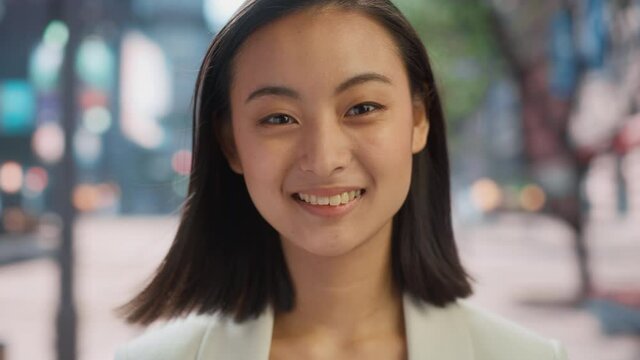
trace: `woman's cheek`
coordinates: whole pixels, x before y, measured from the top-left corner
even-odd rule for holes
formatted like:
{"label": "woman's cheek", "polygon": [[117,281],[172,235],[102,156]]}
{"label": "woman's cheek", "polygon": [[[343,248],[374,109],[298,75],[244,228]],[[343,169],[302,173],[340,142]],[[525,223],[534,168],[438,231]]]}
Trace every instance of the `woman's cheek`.
{"label": "woman's cheek", "polygon": [[410,142],[411,136],[410,129],[398,128],[397,126],[393,127],[389,126],[390,127],[382,128],[366,137],[366,141],[361,143],[361,147],[365,148],[364,152],[375,156],[381,163],[390,165],[390,166],[398,165],[397,161],[404,159],[411,156],[411,151]]}
{"label": "woman's cheek", "polygon": [[257,182],[261,182],[265,184],[269,184],[275,181],[279,181],[284,175],[285,162],[287,161],[288,147],[281,140],[267,140],[257,137],[248,139],[245,149],[248,149],[247,153],[248,155],[246,161],[248,165],[245,172],[245,178],[250,177],[249,181]]}

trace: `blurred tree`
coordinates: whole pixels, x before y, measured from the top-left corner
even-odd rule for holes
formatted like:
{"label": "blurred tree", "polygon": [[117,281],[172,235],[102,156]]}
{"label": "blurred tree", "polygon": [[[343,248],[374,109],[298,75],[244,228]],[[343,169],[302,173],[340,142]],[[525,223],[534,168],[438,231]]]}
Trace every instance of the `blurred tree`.
{"label": "blurred tree", "polygon": [[631,5],[636,0],[557,0],[538,2],[519,0],[458,0],[445,2],[434,0],[396,0],[397,4],[419,32],[430,54],[444,98],[446,112],[455,151],[457,130],[486,101],[487,91],[492,83],[506,73],[517,85],[527,167],[531,176],[544,187],[548,197],[546,212],[565,221],[575,234],[573,245],[579,270],[579,287],[575,299],[570,299],[572,304],[579,303],[593,291],[592,281],[584,232],[586,213],[581,187],[594,154],[614,146],[615,134],[605,134],[607,145],[596,148],[577,143],[571,135],[570,120],[576,113],[585,79],[593,70],[604,67],[611,47],[609,19],[615,19],[608,11],[616,12]]}
{"label": "blurred tree", "polygon": [[479,107],[484,100],[491,81],[500,70],[495,66],[500,60],[500,52],[492,32],[490,20],[491,9],[487,4],[474,0],[441,1],[437,0],[399,0],[394,1],[412,23],[425,43],[432,61],[444,99],[445,110],[449,125],[454,129]]}
{"label": "blurred tree", "polygon": [[[616,145],[616,123],[608,129],[592,129],[591,134],[600,132],[591,143],[579,142],[572,130],[577,116],[589,115],[580,113],[581,102],[593,74],[614,73],[616,77],[623,78],[621,67],[609,61],[612,52],[610,31],[616,27],[615,22],[624,18],[624,11],[634,0],[586,0],[582,1],[562,0],[535,2],[520,0],[479,0],[489,5],[491,30],[497,41],[499,50],[506,60],[507,70],[517,83],[521,102],[521,116],[525,139],[525,150],[531,175],[543,184],[549,196],[548,213],[565,221],[575,233],[574,248],[579,270],[580,282],[578,292],[571,303],[579,303],[594,292],[589,266],[587,247],[584,233],[587,208],[583,201],[582,185],[592,158],[599,153],[609,151]],[[613,122],[623,118],[623,105],[620,114],[613,104],[608,104]]]}

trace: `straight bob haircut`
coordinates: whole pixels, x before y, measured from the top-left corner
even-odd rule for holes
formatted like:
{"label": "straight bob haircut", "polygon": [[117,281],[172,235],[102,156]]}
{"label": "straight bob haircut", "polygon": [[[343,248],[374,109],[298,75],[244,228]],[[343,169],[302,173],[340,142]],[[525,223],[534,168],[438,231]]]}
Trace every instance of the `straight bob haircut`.
{"label": "straight bob haircut", "polygon": [[424,101],[430,126],[427,146],[413,157],[411,184],[406,200],[393,218],[391,261],[394,286],[413,297],[440,307],[472,293],[469,277],[460,263],[454,238],[451,219],[449,169],[444,116],[426,50],[415,30],[397,8],[388,0],[249,0],[217,34],[206,53],[197,78],[194,99],[192,140],[193,153],[188,192],[175,238],[168,253],[148,285],[120,310],[129,322],[147,324],[161,318],[174,318],[191,312],[202,313],[220,312],[241,321],[257,316],[271,305],[275,311],[284,312],[292,310],[295,305],[295,292],[283,254],[278,233],[258,212],[249,196],[243,177],[232,171],[222,150],[223,130],[230,123],[231,113],[229,94],[233,75],[233,61],[238,50],[249,36],[265,25],[294,12],[331,6],[350,11],[358,11],[378,22],[392,35],[406,68],[413,96]]}

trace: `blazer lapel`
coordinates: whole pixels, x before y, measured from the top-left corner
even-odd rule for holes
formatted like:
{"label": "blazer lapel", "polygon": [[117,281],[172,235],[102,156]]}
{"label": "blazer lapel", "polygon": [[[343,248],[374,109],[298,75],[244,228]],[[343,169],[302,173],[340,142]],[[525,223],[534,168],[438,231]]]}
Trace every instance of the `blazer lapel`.
{"label": "blazer lapel", "polygon": [[273,313],[271,307],[268,307],[258,318],[239,323],[228,317],[221,317],[210,326],[203,338],[201,347],[197,357],[198,360],[216,360],[220,359],[229,360],[267,360],[269,355],[273,324]]}
{"label": "blazer lapel", "polygon": [[[471,340],[463,316],[458,305],[454,303],[444,308],[439,308],[414,299],[406,293],[403,297],[403,303],[409,360],[474,360]],[[221,317],[214,321],[205,334],[197,358],[199,360],[223,359],[228,360],[267,360],[269,355],[274,319],[273,311],[269,306],[266,311],[256,319],[246,321],[240,324],[227,317]]]}
{"label": "blazer lapel", "polygon": [[459,307],[456,303],[451,304],[444,308],[439,308],[415,299],[405,293],[403,300],[406,333],[409,360],[474,360],[473,351],[470,335],[467,329]]}

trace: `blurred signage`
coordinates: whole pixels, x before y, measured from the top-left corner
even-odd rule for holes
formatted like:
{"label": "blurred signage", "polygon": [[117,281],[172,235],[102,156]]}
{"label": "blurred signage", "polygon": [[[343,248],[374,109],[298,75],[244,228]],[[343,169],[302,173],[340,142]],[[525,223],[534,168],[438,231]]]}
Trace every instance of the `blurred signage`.
{"label": "blurred signage", "polygon": [[35,96],[31,85],[26,80],[6,80],[0,84],[0,133],[8,135],[20,135],[29,133],[33,129],[36,110],[35,103]]}
{"label": "blurred signage", "polygon": [[562,98],[569,97],[573,92],[577,79],[577,68],[573,37],[573,28],[574,24],[571,13],[566,9],[561,9],[555,15],[552,22],[551,37],[550,41],[551,45],[550,53],[551,57],[551,77],[550,81],[552,91],[558,96]]}
{"label": "blurred signage", "polygon": [[584,64],[591,68],[601,68],[604,66],[606,51],[608,44],[608,26],[605,15],[605,5],[603,0],[588,0],[583,13],[583,17],[578,35],[578,42],[581,58]]}

